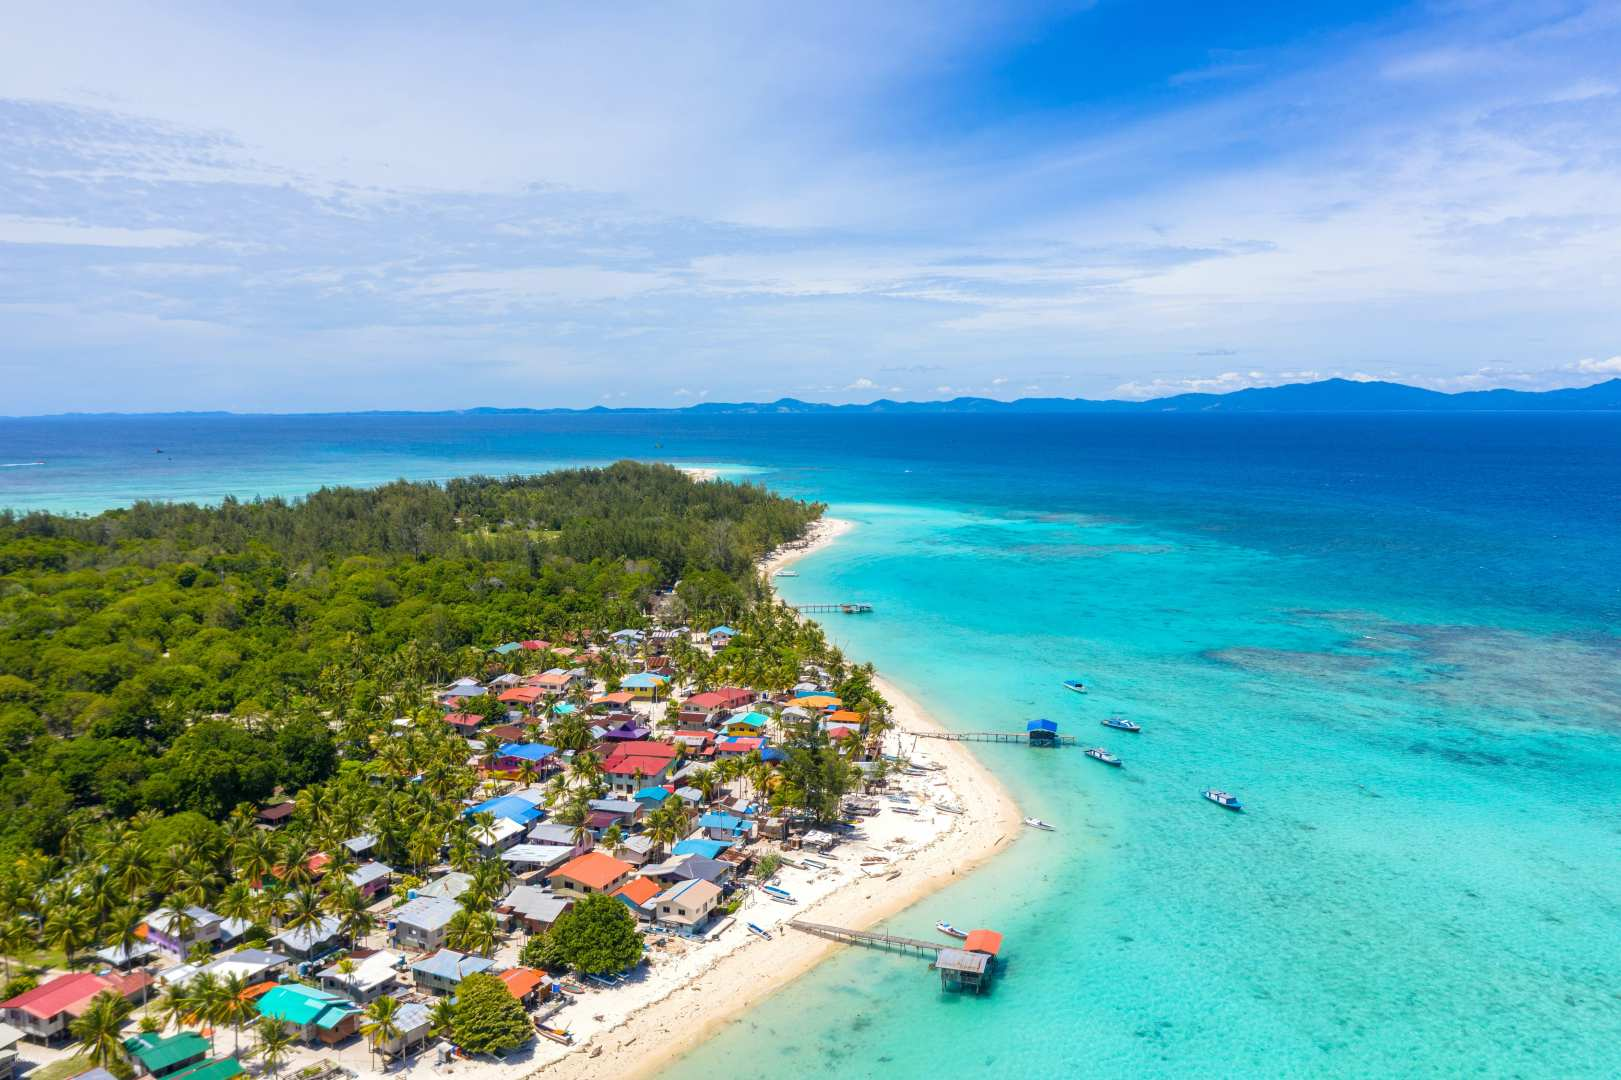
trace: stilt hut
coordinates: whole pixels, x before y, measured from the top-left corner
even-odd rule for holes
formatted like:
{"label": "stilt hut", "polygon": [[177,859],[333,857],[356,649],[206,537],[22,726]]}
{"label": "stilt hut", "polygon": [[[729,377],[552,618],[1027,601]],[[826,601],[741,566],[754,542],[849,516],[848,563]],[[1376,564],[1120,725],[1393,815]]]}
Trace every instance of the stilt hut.
{"label": "stilt hut", "polygon": [[1028,721],[1027,726],[1028,743],[1033,747],[1055,747],[1058,743],[1058,727],[1056,722],[1044,718]]}

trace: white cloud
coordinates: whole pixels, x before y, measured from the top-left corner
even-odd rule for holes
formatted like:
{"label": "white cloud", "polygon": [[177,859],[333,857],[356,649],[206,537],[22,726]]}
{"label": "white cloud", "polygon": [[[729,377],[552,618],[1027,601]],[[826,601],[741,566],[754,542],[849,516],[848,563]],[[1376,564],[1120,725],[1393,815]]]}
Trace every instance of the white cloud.
{"label": "white cloud", "polygon": [[1583,374],[1608,375],[1621,375],[1621,355],[1616,355],[1603,360],[1588,358],[1577,361],[1573,368],[1575,372]]}
{"label": "white cloud", "polygon": [[24,245],[64,245],[118,248],[165,248],[195,245],[205,242],[209,237],[185,230],[164,228],[139,229],[115,226],[91,225],[68,220],[32,218],[0,215],[0,243]]}
{"label": "white cloud", "polygon": [[878,384],[869,378],[865,377],[861,377],[844,387],[845,391],[864,390],[869,390],[876,389]]}

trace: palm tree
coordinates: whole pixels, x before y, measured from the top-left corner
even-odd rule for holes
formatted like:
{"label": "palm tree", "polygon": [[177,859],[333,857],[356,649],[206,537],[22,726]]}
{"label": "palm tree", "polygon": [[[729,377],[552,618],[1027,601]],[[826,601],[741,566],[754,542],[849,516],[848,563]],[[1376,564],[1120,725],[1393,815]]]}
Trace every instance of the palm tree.
{"label": "palm tree", "polygon": [[214,1048],[214,1029],[226,1011],[226,989],[220,979],[208,972],[200,972],[186,984],[184,996],[189,1006],[189,1018],[194,1021],[208,1025],[211,1055]]}
{"label": "palm tree", "polygon": [[193,1003],[185,986],[172,983],[167,986],[157,1002],[153,1010],[159,1018],[163,1026],[174,1025],[178,1030],[192,1014]]}
{"label": "palm tree", "polygon": [[286,928],[296,930],[315,926],[320,923],[324,915],[324,898],[316,891],[309,889],[301,889],[291,894],[286,900],[283,910],[284,918],[283,923]]}
{"label": "palm tree", "polygon": [[455,1007],[450,998],[446,997],[435,1001],[430,1011],[430,1032],[436,1036],[448,1036],[452,1035],[455,1019]]}
{"label": "palm tree", "polygon": [[12,957],[35,944],[35,931],[31,924],[19,917],[12,916],[0,921],[0,960],[4,963],[5,980],[9,983],[11,977],[10,966]]}
{"label": "palm tree", "polygon": [[221,982],[220,1021],[229,1025],[233,1031],[233,1053],[239,1054],[241,1029],[258,1015],[256,1004],[245,995],[250,985],[245,977],[236,973],[230,973]]}
{"label": "palm tree", "polygon": [[78,1040],[82,1051],[89,1055],[95,1065],[105,1067],[119,1058],[122,1049],[121,1030],[133,1008],[129,1001],[115,990],[106,990],[94,996],[84,1014],[70,1023],[69,1030]]}
{"label": "palm tree", "polygon": [[277,862],[277,847],[274,837],[268,832],[256,829],[245,837],[232,849],[232,861],[238,878],[252,887],[260,884]]}
{"label": "palm tree", "polygon": [[397,1022],[401,1004],[392,996],[384,995],[371,1002],[365,1009],[365,1018],[360,1028],[361,1033],[369,1040],[372,1053],[375,1056],[380,1044],[400,1037],[403,1033]]}
{"label": "palm tree", "polygon": [[272,1017],[264,1017],[255,1029],[259,1039],[259,1045],[255,1052],[263,1059],[267,1072],[272,1076],[276,1075],[298,1039],[282,1022]]}
{"label": "palm tree", "polygon": [[337,962],[335,966],[338,973],[343,976],[348,987],[348,995],[353,1001],[354,993],[353,973],[359,968],[357,963],[351,956],[347,956]]}
{"label": "palm tree", "polygon": [[46,916],[42,929],[42,939],[46,945],[63,951],[65,965],[71,969],[75,960],[75,954],[91,942],[93,933],[88,912],[77,904],[70,901],[54,903]]}

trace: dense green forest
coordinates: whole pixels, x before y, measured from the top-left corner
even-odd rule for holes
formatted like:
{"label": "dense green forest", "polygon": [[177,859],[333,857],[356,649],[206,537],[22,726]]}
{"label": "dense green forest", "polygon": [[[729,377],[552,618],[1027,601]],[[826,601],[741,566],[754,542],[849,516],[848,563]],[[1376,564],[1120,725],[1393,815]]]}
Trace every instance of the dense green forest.
{"label": "dense green forest", "polygon": [[801,534],[822,509],[738,484],[698,483],[671,467],[621,463],[605,469],[321,491],[301,500],[228,501],[217,507],[148,503],[91,517],[0,514],[0,847],[57,850],[67,833],[113,815],[198,813],[218,821],[240,802],[304,787],[332,776],[347,741],[362,738],[380,716],[418,710],[425,686],[472,670],[484,648],[514,638],[568,639],[612,626],[641,626],[650,597],[681,582],[674,603],[696,622],[738,616],[758,595],[753,563],[770,548]]}

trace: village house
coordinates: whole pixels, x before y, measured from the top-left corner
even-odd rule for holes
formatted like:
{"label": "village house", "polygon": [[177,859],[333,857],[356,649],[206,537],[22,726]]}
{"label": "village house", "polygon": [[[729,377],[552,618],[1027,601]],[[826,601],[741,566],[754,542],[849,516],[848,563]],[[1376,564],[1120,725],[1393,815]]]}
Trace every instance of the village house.
{"label": "village house", "polygon": [[577,850],[557,845],[526,843],[519,843],[503,851],[500,857],[516,876],[521,876],[550,871],[573,857]]}
{"label": "village house", "polygon": [[123,1048],[137,1076],[147,1076],[158,1080],[179,1072],[206,1059],[210,1050],[208,1039],[196,1032],[180,1031],[166,1037],[156,1032],[142,1032],[123,1040]]}
{"label": "village house", "polygon": [[306,1043],[312,1045],[318,1041],[330,1046],[343,1041],[356,1032],[361,1014],[360,1007],[340,995],[295,983],[285,983],[270,989],[258,999],[257,1008],[261,1017],[280,1021],[284,1028]]}
{"label": "village house", "polygon": [[32,989],[0,1003],[5,1021],[20,1030],[25,1038],[46,1043],[67,1034],[67,1025],[85,1011],[93,998],[104,991],[114,990],[131,1000],[153,981],[143,972],[127,975],[99,975],[86,972],[74,972],[51,978]]}
{"label": "village house", "polygon": [[498,817],[489,825],[476,825],[470,831],[470,835],[477,846],[481,855],[486,858],[494,857],[520,842],[525,834],[525,826],[510,818]]}
{"label": "village house", "polygon": [[733,715],[722,722],[721,729],[727,736],[762,736],[770,718],[760,712],[747,712]]}
{"label": "village house", "polygon": [[624,837],[612,852],[614,857],[638,867],[646,863],[657,847],[653,838],[645,834],[635,834]]}
{"label": "village house", "polygon": [[497,695],[497,700],[522,714],[534,714],[537,704],[546,699],[548,692],[537,686],[518,686],[503,691]]}
{"label": "village house", "polygon": [[518,774],[527,764],[543,772],[555,766],[557,751],[555,747],[537,743],[507,743],[499,747],[496,760],[490,768],[491,772],[512,776]]}
{"label": "village house", "polygon": [[260,826],[271,829],[280,829],[294,813],[295,805],[291,800],[284,800],[263,808],[256,813],[256,821]]}
{"label": "village house", "polygon": [[549,875],[548,882],[554,892],[561,894],[588,895],[610,893],[627,879],[636,869],[630,864],[599,852],[589,852],[573,859]]}
{"label": "village house", "polygon": [[437,996],[452,994],[463,978],[471,974],[486,972],[494,966],[494,961],[487,958],[465,954],[454,950],[443,948],[411,965],[414,984],[418,989]]}
{"label": "village house", "polygon": [[542,822],[534,826],[529,833],[529,840],[533,845],[565,849],[568,859],[590,850],[593,844],[589,834],[582,838],[577,838],[574,827],[560,823]]}
{"label": "village house", "polygon": [[731,863],[695,854],[673,855],[662,863],[643,867],[642,874],[660,882],[667,887],[681,881],[700,879],[723,885],[732,879],[737,868]]}
{"label": "village house", "polygon": [[580,669],[565,670],[560,668],[553,668],[539,675],[533,676],[525,680],[526,685],[535,688],[548,697],[561,697],[567,694],[572,687],[586,678],[586,672]]}
{"label": "village house", "polygon": [[423,885],[416,892],[417,897],[433,897],[456,900],[472,885],[472,877],[465,872],[451,870]]}
{"label": "village house", "polygon": [[531,1008],[546,997],[546,978],[543,972],[527,967],[519,966],[499,972],[497,976],[506,987],[509,993],[526,1008]]}
{"label": "village house", "polygon": [[189,906],[182,914],[167,908],[156,909],[145,917],[147,943],[180,960],[184,960],[195,944],[204,943],[211,947],[220,940],[222,917],[199,906]]}
{"label": "village house", "polygon": [[697,821],[697,827],[702,830],[706,838],[714,840],[733,841],[748,841],[756,835],[756,825],[751,819],[717,811],[702,814]]}
{"label": "village house", "polygon": [[380,862],[368,861],[357,866],[348,872],[348,880],[365,899],[371,900],[388,890],[393,874],[392,868]]}
{"label": "village house", "polygon": [[472,817],[480,813],[489,813],[500,819],[507,819],[526,827],[541,819],[545,815],[537,800],[543,796],[531,796],[524,793],[513,793],[488,799],[463,811],[463,816]]}
{"label": "village house", "polygon": [[722,736],[716,740],[715,749],[716,757],[741,757],[761,750],[764,746],[764,739],[756,737],[744,737]]}
{"label": "village house", "polygon": [[459,905],[450,898],[418,896],[393,913],[395,923],[392,939],[397,946],[414,951],[425,951],[437,949],[443,945],[448,926],[459,910]]}
{"label": "village house", "polygon": [[603,798],[589,800],[588,809],[591,815],[608,815],[601,828],[616,824],[627,829],[640,821],[644,813],[645,807],[641,802],[632,798]]}
{"label": "village house", "polygon": [[664,676],[647,671],[627,675],[620,680],[620,691],[629,692],[638,700],[656,699],[659,692],[668,681]]}
{"label": "village house", "polygon": [[476,736],[485,719],[479,715],[460,712],[451,712],[444,715],[442,719],[464,738],[470,739]]}
{"label": "village house", "polygon": [[610,895],[626,904],[639,921],[652,922],[654,915],[653,901],[665,888],[660,883],[643,875],[628,880]]}
{"label": "village house", "polygon": [[377,1051],[390,1058],[397,1058],[411,1049],[424,1047],[432,1036],[432,1012],[426,1004],[408,1001],[402,1004],[395,1016],[394,1024],[399,1034],[379,1039],[377,1043]]}
{"label": "village house", "polygon": [[270,942],[281,952],[301,961],[309,961],[333,950],[341,936],[339,919],[334,916],[326,916],[308,925],[286,929],[270,938]]}
{"label": "village house", "polygon": [[719,904],[722,893],[721,888],[707,880],[688,880],[672,886],[654,898],[653,903],[655,910],[654,921],[656,925],[667,927],[685,936],[700,936],[708,926],[711,915]]}
{"label": "village house", "polygon": [[496,909],[497,913],[506,916],[532,934],[545,931],[563,914],[573,906],[573,897],[561,896],[547,889],[531,885],[517,885],[512,888]]}
{"label": "village house", "polygon": [[351,955],[350,959],[355,961],[355,970],[344,973],[336,963],[320,971],[317,976],[321,989],[330,993],[343,995],[355,1003],[364,1005],[386,994],[392,994],[397,984],[398,969],[404,962],[403,954],[387,951],[377,951],[361,958]]}
{"label": "village house", "polygon": [[681,716],[694,715],[701,718],[708,718],[719,714],[747,708],[757,699],[754,691],[736,687],[724,687],[719,689],[694,695],[683,702],[681,708]]}
{"label": "village house", "polygon": [[655,741],[642,740],[620,744],[602,763],[602,771],[614,791],[627,794],[653,784],[661,783],[674,768],[678,750],[671,744]]}
{"label": "village house", "polygon": [[720,625],[709,630],[706,637],[711,648],[717,650],[727,647],[739,631],[727,625]]}

